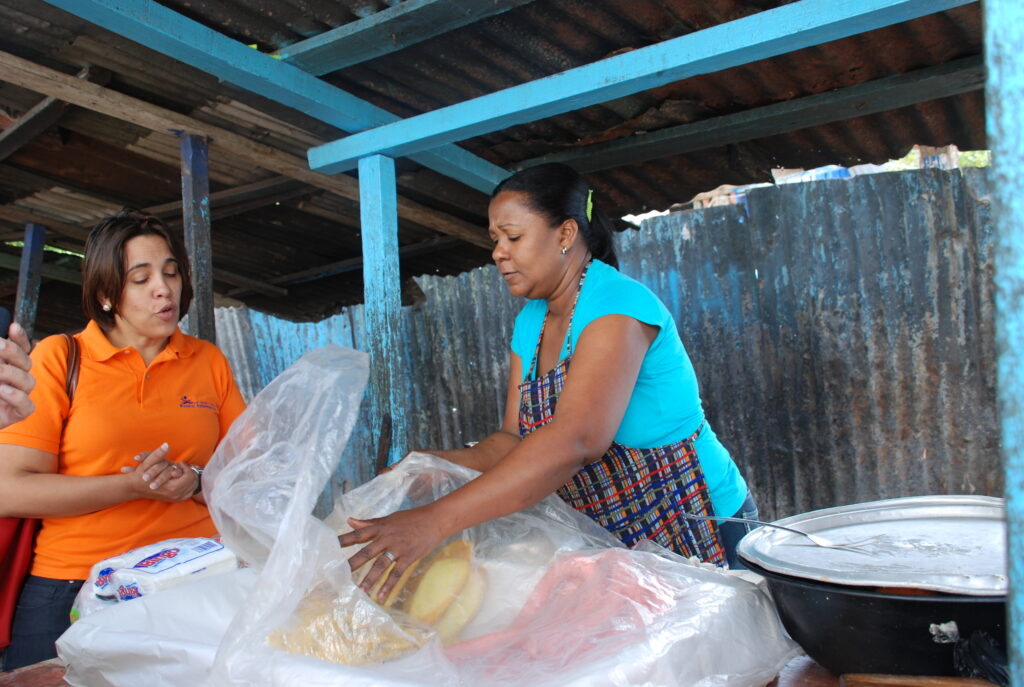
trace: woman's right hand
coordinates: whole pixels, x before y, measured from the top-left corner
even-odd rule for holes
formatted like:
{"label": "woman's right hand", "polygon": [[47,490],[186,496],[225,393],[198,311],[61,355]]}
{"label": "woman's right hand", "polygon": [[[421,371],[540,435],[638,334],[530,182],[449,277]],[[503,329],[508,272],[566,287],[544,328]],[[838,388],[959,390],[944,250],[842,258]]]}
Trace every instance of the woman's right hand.
{"label": "woman's right hand", "polygon": [[169,452],[169,446],[166,442],[152,451],[143,452],[133,457],[137,465],[123,467],[121,472],[131,475],[132,487],[138,498],[144,498],[167,502],[183,501],[191,497],[194,493],[198,478],[188,466],[166,459]]}

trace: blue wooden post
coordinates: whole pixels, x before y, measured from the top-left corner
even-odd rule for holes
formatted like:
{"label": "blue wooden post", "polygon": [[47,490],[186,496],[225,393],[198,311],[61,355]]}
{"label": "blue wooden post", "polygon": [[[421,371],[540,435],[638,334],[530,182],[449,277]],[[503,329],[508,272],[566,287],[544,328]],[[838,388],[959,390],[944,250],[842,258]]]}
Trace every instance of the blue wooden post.
{"label": "blue wooden post", "polygon": [[[34,332],[41,282],[41,271],[46,231],[45,226],[28,223],[25,226],[25,238],[21,257],[13,319],[23,327],[31,340]],[[6,337],[7,333],[3,331],[0,335]]]}
{"label": "blue wooden post", "polygon": [[397,233],[397,195],[394,160],[384,156],[370,156],[359,161],[360,209],[363,257],[364,293],[364,319],[371,363],[370,382],[371,417],[374,424],[374,434],[379,437],[378,463],[393,464],[406,454],[405,394],[401,390],[407,382],[404,371],[402,348],[401,293]]}
{"label": "blue wooden post", "polygon": [[190,260],[194,295],[189,314],[189,330],[195,336],[216,344],[216,329],[213,298],[212,255],[208,168],[208,149],[204,138],[192,135],[183,135],[180,139],[183,226],[186,246]]}
{"label": "blue wooden post", "polygon": [[998,393],[1002,422],[1002,440],[1006,479],[1006,492],[1009,527],[1009,582],[1008,639],[1012,686],[1024,686],[1024,552],[1024,390],[1024,131],[1020,125],[1024,111],[1024,7],[1019,0],[987,0],[983,3],[986,59],[988,74],[986,98],[988,143],[993,153],[994,175],[993,217],[996,231],[995,276]]}

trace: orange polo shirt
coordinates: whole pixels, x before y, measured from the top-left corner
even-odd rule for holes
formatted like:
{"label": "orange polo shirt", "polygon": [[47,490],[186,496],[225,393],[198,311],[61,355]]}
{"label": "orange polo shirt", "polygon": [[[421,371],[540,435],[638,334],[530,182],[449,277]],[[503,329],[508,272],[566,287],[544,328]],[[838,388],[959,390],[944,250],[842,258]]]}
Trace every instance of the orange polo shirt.
{"label": "orange polo shirt", "polygon": [[[134,455],[155,449],[165,441],[171,446],[167,459],[205,466],[223,435],[245,406],[223,353],[214,345],[175,330],[164,350],[146,367],[140,354],[132,347],[121,349],[111,344],[97,324],[91,321],[77,337],[82,354],[78,385],[71,409],[65,390],[67,348],[62,336],[51,336],[40,342],[31,354],[36,385],[31,395],[36,410],[27,418],[0,431],[0,443],[23,446],[57,454],[59,474],[82,476],[118,474],[123,466],[134,465]],[[93,563],[134,548],[170,538],[213,535],[215,529],[206,507],[190,499],[173,504],[140,498],[85,515],[43,519],[36,543],[32,574],[55,579],[86,579]]]}

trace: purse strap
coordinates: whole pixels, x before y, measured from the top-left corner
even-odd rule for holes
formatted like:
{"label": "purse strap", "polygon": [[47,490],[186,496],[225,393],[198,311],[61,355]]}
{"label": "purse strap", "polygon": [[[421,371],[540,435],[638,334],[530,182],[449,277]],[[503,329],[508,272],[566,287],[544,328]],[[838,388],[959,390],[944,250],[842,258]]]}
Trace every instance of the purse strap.
{"label": "purse strap", "polygon": [[67,366],[66,391],[69,401],[69,406],[73,400],[78,381],[80,368],[80,360],[81,356],[78,341],[71,335],[65,333],[61,335],[65,338],[67,345]]}

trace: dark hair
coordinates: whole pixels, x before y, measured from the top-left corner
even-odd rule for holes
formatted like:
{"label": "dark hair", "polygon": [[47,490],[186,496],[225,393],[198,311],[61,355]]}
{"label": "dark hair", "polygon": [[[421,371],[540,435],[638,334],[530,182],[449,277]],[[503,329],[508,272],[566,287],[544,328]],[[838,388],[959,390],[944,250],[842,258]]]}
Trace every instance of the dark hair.
{"label": "dark hair", "polygon": [[[166,241],[177,266],[182,283],[179,307],[179,320],[188,311],[193,295],[188,256],[181,240],[158,218],[133,209],[126,208],[119,213],[101,220],[91,231],[86,241],[82,270],[82,299],[83,309],[87,317],[95,321],[106,331],[115,326],[114,315],[118,310],[126,278],[124,260],[124,246],[129,240],[138,236],[153,235],[161,237]],[[112,307],[110,311],[104,311],[100,305],[100,298],[110,300]]]}
{"label": "dark hair", "polygon": [[[612,238],[613,227],[611,221],[597,206],[591,195],[592,188],[581,174],[569,166],[559,163],[546,163],[522,170],[501,182],[492,193],[492,199],[505,190],[524,193],[531,208],[549,219],[552,226],[556,226],[568,219],[574,219],[579,227],[587,247],[593,256],[614,267],[618,266]],[[591,220],[587,218],[588,195],[593,202]]]}

